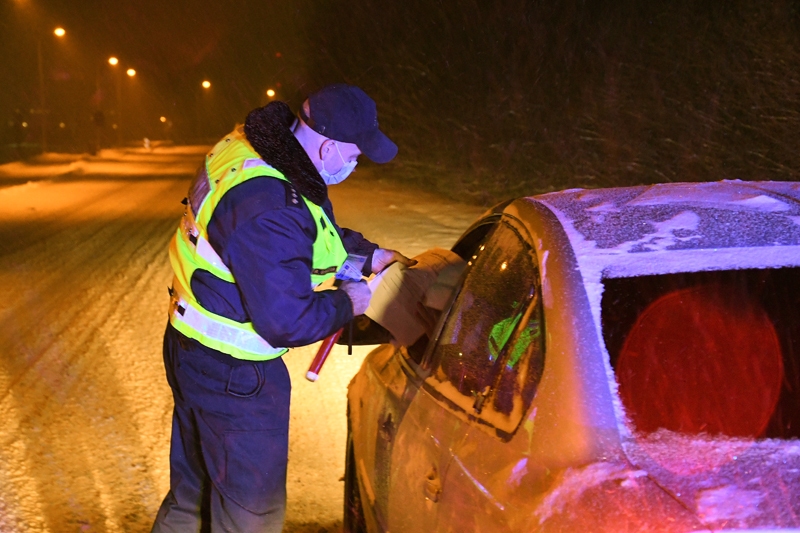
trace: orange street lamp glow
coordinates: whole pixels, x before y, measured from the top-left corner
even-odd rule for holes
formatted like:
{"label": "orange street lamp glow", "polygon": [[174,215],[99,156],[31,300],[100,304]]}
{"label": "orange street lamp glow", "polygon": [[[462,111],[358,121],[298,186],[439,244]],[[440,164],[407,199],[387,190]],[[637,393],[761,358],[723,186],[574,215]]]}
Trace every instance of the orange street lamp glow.
{"label": "orange street lamp glow", "polygon": [[203,88],[208,89],[210,88],[211,84],[209,81],[205,80],[201,84]]}
{"label": "orange street lamp glow", "polygon": [[113,66],[116,66],[119,62],[118,58],[117,58],[113,56],[108,59],[108,63]]}
{"label": "orange street lamp glow", "polygon": [[276,93],[275,92],[273,89],[268,89],[266,92],[267,96],[271,98],[275,96]]}
{"label": "orange street lamp glow", "polygon": [[165,123],[167,121],[166,117],[162,116],[160,118],[160,122]]}
{"label": "orange street lamp glow", "polygon": [[136,70],[132,68],[129,68],[126,72],[128,76],[133,77],[136,75]]}
{"label": "orange street lamp glow", "polygon": [[63,37],[66,33],[65,29],[61,27],[57,27],[54,31],[54,34],[58,37]]}

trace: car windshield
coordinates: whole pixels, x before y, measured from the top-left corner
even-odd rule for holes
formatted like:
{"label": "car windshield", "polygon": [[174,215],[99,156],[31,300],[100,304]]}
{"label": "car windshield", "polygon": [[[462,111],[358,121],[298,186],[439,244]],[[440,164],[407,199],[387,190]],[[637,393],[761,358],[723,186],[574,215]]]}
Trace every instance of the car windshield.
{"label": "car windshield", "polygon": [[800,437],[800,288],[800,268],[719,271],[604,279],[601,312],[603,335],[628,421],[636,433],[646,435],[665,430],[681,434],[757,439],[784,439]]}

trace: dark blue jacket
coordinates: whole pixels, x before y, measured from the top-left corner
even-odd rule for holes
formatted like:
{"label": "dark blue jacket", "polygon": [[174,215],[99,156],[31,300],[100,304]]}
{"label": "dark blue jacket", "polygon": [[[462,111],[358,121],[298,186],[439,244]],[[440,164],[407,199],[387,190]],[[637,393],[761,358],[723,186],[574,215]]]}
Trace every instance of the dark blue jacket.
{"label": "dark blue jacket", "polygon": [[[208,226],[209,242],[232,272],[237,284],[229,283],[203,271],[194,273],[191,289],[202,306],[212,312],[240,322],[251,321],[256,331],[274,347],[293,347],[307,345],[318,341],[336,331],[353,318],[351,301],[343,291],[313,291],[311,285],[312,246],[316,236],[316,225],[304,203],[292,204],[290,185],[275,178],[265,177],[252,179],[235,187],[224,196],[214,211]],[[347,252],[369,255],[364,274],[369,275],[372,254],[377,246],[364,238],[360,233],[337,227]],[[322,206],[331,221],[336,224],[329,199]]]}
{"label": "dark blue jacket", "polygon": [[[288,129],[292,116],[285,104],[274,103],[251,112],[245,125],[248,139],[264,160],[282,172],[291,181],[287,182],[271,177],[252,178],[227,192],[216,207],[207,227],[209,242],[233,274],[237,284],[224,281],[203,270],[194,271],[190,288],[200,304],[209,311],[239,322],[251,321],[256,331],[274,347],[294,347],[312,344],[335,332],[353,318],[352,303],[343,291],[313,291],[311,284],[312,249],[316,234],[316,225],[305,203],[292,201],[292,191],[302,194],[324,209],[330,220],[336,225],[327,189],[307,156]],[[347,252],[368,255],[363,274],[369,275],[372,256],[377,246],[364,238],[360,233],[336,226]],[[247,363],[192,342],[207,353],[232,364]],[[169,327],[166,335],[181,335]]]}

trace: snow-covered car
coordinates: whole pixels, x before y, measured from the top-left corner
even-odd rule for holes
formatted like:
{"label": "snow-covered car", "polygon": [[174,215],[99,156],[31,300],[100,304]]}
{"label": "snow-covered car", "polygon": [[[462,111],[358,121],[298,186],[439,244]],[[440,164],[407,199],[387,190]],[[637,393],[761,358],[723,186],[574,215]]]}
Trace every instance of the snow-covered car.
{"label": "snow-covered car", "polygon": [[578,532],[800,531],[800,183],[722,181],[557,192],[510,201],[492,209],[471,226],[452,248],[467,264],[435,327],[412,346],[382,345],[370,353],[349,386],[345,500],[345,531]]}

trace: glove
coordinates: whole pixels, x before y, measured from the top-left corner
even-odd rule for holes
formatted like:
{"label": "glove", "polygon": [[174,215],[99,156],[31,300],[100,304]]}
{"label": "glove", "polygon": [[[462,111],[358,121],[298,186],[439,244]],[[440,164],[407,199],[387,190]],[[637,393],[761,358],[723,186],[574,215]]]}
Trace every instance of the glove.
{"label": "glove", "polygon": [[374,251],[371,266],[372,272],[379,273],[387,267],[395,262],[399,262],[408,267],[417,264],[416,260],[408,258],[396,250],[379,248]]}
{"label": "glove", "polygon": [[353,315],[355,316],[362,315],[369,306],[370,301],[372,294],[370,289],[367,283],[363,281],[346,281],[341,282],[339,289],[345,291],[351,301],[353,309]]}

